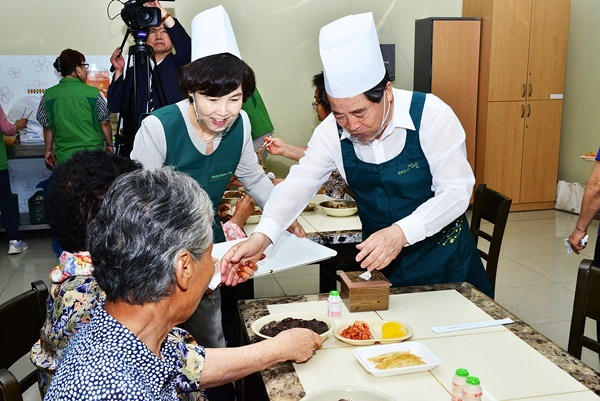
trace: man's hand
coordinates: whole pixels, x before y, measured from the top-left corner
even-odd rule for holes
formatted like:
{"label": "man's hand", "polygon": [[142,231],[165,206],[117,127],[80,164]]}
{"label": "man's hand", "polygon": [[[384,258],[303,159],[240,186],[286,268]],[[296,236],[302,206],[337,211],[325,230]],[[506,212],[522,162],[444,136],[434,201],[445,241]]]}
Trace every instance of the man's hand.
{"label": "man's hand", "polygon": [[271,244],[271,240],[266,235],[259,233],[253,233],[249,239],[235,245],[225,254],[221,260],[221,280],[223,284],[233,286],[242,281],[238,275],[238,271],[245,271],[250,274],[250,271],[243,268],[242,263],[248,260],[256,262],[262,258],[264,250]]}
{"label": "man's hand", "polygon": [[26,118],[20,118],[22,119],[17,120],[14,125],[15,125],[16,129],[19,130],[27,127],[28,119]]}
{"label": "man's hand", "polygon": [[286,230],[295,235],[299,238],[303,238],[307,235],[306,234],[302,226],[298,221],[299,220],[295,220],[290,226],[290,227]]}
{"label": "man's hand", "polygon": [[125,67],[125,61],[122,55],[122,49],[119,47],[115,49],[110,58],[111,65],[114,67],[115,73],[116,74],[121,75]]}
{"label": "man's hand", "polygon": [[56,161],[55,155],[53,151],[46,151],[45,156],[45,160],[48,165],[52,167],[56,166],[55,165],[55,159]]}
{"label": "man's hand", "polygon": [[285,151],[285,147],[287,146],[287,143],[281,139],[280,138],[266,137],[264,140],[266,147],[267,150],[270,154],[275,155],[283,155]]}
{"label": "man's hand", "polygon": [[371,235],[364,241],[355,247],[360,250],[356,257],[356,262],[361,262],[360,266],[370,271],[375,270],[380,270],[388,266],[390,262],[396,258],[407,242],[406,238],[401,228],[396,224],[392,224],[391,226],[380,230]]}

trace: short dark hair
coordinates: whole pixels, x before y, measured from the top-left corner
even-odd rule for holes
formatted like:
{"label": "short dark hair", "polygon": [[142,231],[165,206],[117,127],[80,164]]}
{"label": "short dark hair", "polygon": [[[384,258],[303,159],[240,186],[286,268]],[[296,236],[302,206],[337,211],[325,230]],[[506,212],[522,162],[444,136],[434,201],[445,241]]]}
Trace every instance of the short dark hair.
{"label": "short dark hair", "polygon": [[209,249],[213,241],[213,229],[214,214],[210,198],[194,179],[169,167],[135,171],[119,177],[110,188],[97,215],[89,224],[87,237],[88,249],[94,264],[93,275],[109,301],[140,305],[157,302],[173,293],[176,283],[176,259],[182,252],[188,251],[194,260],[199,261]]}
{"label": "short dark hair", "polygon": [[322,106],[327,113],[331,113],[331,107],[328,99],[326,95],[324,76],[323,71],[313,76],[312,83],[316,91],[317,96],[315,100]]}
{"label": "short dark hair", "polygon": [[232,92],[241,86],[243,94],[243,102],[252,96],[256,87],[255,75],[253,71],[244,61],[229,53],[221,53],[215,55],[207,56],[196,60],[181,68],[179,72],[179,89],[186,94],[197,92],[207,96],[222,97]]}
{"label": "short dark hair", "polygon": [[54,68],[64,77],[71,74],[75,71],[76,67],[80,65],[85,62],[85,56],[78,51],[71,49],[66,49],[62,51],[53,64]]}
{"label": "short dark hair", "polygon": [[382,101],[387,83],[391,81],[386,70],[384,77],[381,82],[371,89],[365,92],[364,93],[368,100],[374,103],[379,103]]}
{"label": "short dark hair", "polygon": [[51,176],[48,190],[45,197],[46,216],[49,224],[61,247],[65,250],[72,253],[87,250],[85,240],[88,223],[97,213],[100,208],[101,203],[109,187],[119,175],[143,168],[137,162],[98,150],[96,151],[81,151],[74,154],[71,159],[56,166]]}

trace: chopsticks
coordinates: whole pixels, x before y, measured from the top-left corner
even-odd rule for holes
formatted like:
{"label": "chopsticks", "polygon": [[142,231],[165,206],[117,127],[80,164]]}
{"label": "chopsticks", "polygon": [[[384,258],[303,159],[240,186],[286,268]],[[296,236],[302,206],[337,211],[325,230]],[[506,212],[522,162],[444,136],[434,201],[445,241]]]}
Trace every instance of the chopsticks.
{"label": "chopsticks", "polygon": [[[23,119],[25,115],[26,111],[27,113],[27,108],[25,108],[22,115],[21,119]],[[27,118],[28,120],[29,118],[33,112],[33,110],[31,110],[28,115]]]}

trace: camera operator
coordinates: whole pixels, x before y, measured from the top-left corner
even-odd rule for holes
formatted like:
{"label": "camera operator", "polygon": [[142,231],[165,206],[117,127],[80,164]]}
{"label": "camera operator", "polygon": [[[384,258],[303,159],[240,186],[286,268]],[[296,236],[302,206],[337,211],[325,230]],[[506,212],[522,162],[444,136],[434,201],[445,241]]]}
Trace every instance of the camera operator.
{"label": "camera operator", "polygon": [[[122,48],[117,48],[113,53],[110,59],[111,63],[115,70],[112,82],[108,90],[108,107],[111,112],[118,112],[122,114],[123,124],[121,135],[122,143],[121,155],[129,156],[138,127],[140,115],[169,104],[172,104],[184,99],[185,95],[178,89],[178,69],[191,61],[191,39],[181,24],[162,7],[159,0],[145,2],[145,6],[159,8],[161,16],[161,25],[148,29],[147,44],[153,48],[156,63],[149,78],[146,72],[146,66],[136,62],[133,66],[128,66],[127,72],[124,77],[125,62],[122,52]],[[148,93],[148,79],[151,83],[150,97]],[[136,91],[137,99],[134,103],[134,91]],[[136,67],[136,75],[132,72]],[[134,75],[137,82],[133,83]],[[158,78],[160,82],[154,82]]]}

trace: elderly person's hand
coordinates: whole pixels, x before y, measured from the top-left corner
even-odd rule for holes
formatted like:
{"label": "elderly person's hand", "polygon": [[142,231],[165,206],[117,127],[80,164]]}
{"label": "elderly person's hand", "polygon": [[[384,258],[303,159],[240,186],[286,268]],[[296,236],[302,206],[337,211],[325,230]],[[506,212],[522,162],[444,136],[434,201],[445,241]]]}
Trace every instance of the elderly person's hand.
{"label": "elderly person's hand", "polygon": [[17,120],[14,125],[15,125],[16,129],[19,130],[27,127],[28,119],[26,118],[20,118],[22,119]]}
{"label": "elderly person's hand", "polygon": [[393,260],[397,257],[407,242],[406,238],[401,228],[396,224],[391,225],[372,234],[364,241],[356,246],[359,251],[356,257],[356,261],[361,262],[360,266],[370,271],[383,269]]}
{"label": "elderly person's hand", "polygon": [[284,330],[272,339],[272,345],[279,348],[283,358],[299,363],[305,362],[313,356],[315,350],[321,346],[323,338],[312,330],[303,328],[292,328],[294,329]]}
{"label": "elderly person's hand", "polygon": [[218,217],[221,222],[226,222],[230,217],[228,212],[232,210],[232,206],[228,203],[222,203],[219,205],[218,212]]}
{"label": "elderly person's hand", "polygon": [[235,211],[232,217],[231,216],[231,221],[239,227],[243,227],[249,217],[254,213],[255,209],[255,203],[253,199],[250,195],[245,194],[244,196],[237,201],[235,207]]}

